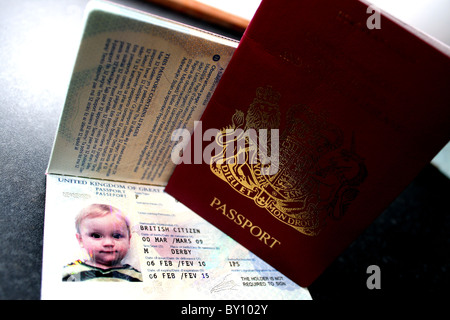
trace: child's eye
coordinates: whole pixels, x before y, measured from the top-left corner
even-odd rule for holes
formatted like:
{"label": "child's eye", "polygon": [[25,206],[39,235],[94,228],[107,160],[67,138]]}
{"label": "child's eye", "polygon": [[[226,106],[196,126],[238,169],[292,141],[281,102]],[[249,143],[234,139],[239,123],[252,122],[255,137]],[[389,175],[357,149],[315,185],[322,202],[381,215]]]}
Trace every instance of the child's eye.
{"label": "child's eye", "polygon": [[123,235],[119,233],[115,233],[114,235],[113,233],[113,238],[118,239],[124,238],[123,237]]}
{"label": "child's eye", "polygon": [[97,239],[101,238],[101,235],[98,233],[91,233],[90,237],[91,236],[93,238]]}

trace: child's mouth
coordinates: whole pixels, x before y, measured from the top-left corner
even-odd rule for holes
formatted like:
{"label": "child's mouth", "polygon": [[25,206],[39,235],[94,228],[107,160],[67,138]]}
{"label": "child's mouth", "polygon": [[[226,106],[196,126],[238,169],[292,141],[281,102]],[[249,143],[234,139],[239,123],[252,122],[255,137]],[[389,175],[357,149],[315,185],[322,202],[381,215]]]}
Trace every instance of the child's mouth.
{"label": "child's mouth", "polygon": [[107,254],[113,254],[117,252],[118,251],[100,251],[100,253]]}

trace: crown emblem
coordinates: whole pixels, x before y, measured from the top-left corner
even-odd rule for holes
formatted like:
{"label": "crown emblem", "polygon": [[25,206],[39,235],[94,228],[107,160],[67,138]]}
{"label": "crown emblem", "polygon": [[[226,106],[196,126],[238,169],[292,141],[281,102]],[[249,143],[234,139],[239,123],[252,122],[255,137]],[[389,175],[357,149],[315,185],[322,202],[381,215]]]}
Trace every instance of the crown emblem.
{"label": "crown emblem", "polygon": [[273,105],[277,105],[281,95],[280,93],[274,90],[273,90],[271,86],[268,86],[264,87],[258,87],[256,90],[256,96],[254,100],[256,102],[268,104]]}

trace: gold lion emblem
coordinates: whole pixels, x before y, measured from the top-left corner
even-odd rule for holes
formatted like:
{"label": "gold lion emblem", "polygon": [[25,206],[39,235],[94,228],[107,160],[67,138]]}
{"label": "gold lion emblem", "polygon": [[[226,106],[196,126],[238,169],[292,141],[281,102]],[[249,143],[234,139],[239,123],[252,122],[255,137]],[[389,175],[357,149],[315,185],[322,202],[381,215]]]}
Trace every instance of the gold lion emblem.
{"label": "gold lion emblem", "polygon": [[[351,203],[359,193],[358,187],[366,179],[367,171],[363,159],[355,151],[355,138],[353,134],[348,148],[344,147],[343,133],[337,126],[329,122],[324,114],[315,114],[309,107],[300,104],[291,106],[286,113],[286,127],[279,137],[278,150],[273,143],[273,130],[280,127],[281,116],[279,106],[281,95],[270,86],[257,88],[255,97],[246,113],[237,109],[232,117],[230,125],[222,129],[215,138],[221,152],[211,158],[210,167],[213,173],[241,195],[253,200],[256,205],[264,209],[277,219],[304,234],[312,236],[317,235],[325,225],[327,219],[340,219],[346,212]],[[267,135],[263,138],[267,144],[256,143],[261,138],[259,129],[266,129]],[[264,173],[265,167],[274,165],[278,168],[274,174]],[[276,153],[280,155],[276,159],[277,163],[268,163],[268,156]],[[251,129],[254,134],[247,134]]]}

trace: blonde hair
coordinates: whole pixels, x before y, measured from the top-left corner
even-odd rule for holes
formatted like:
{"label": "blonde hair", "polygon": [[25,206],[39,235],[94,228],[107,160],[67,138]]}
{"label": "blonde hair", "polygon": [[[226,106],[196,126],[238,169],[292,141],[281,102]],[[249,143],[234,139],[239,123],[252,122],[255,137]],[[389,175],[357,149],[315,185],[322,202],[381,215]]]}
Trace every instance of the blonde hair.
{"label": "blonde hair", "polygon": [[103,217],[109,214],[113,214],[121,218],[125,221],[127,228],[129,235],[130,233],[130,224],[128,219],[122,211],[110,205],[104,204],[91,204],[80,211],[75,220],[75,225],[77,233],[80,233],[80,226],[82,221],[86,218],[90,218]]}

